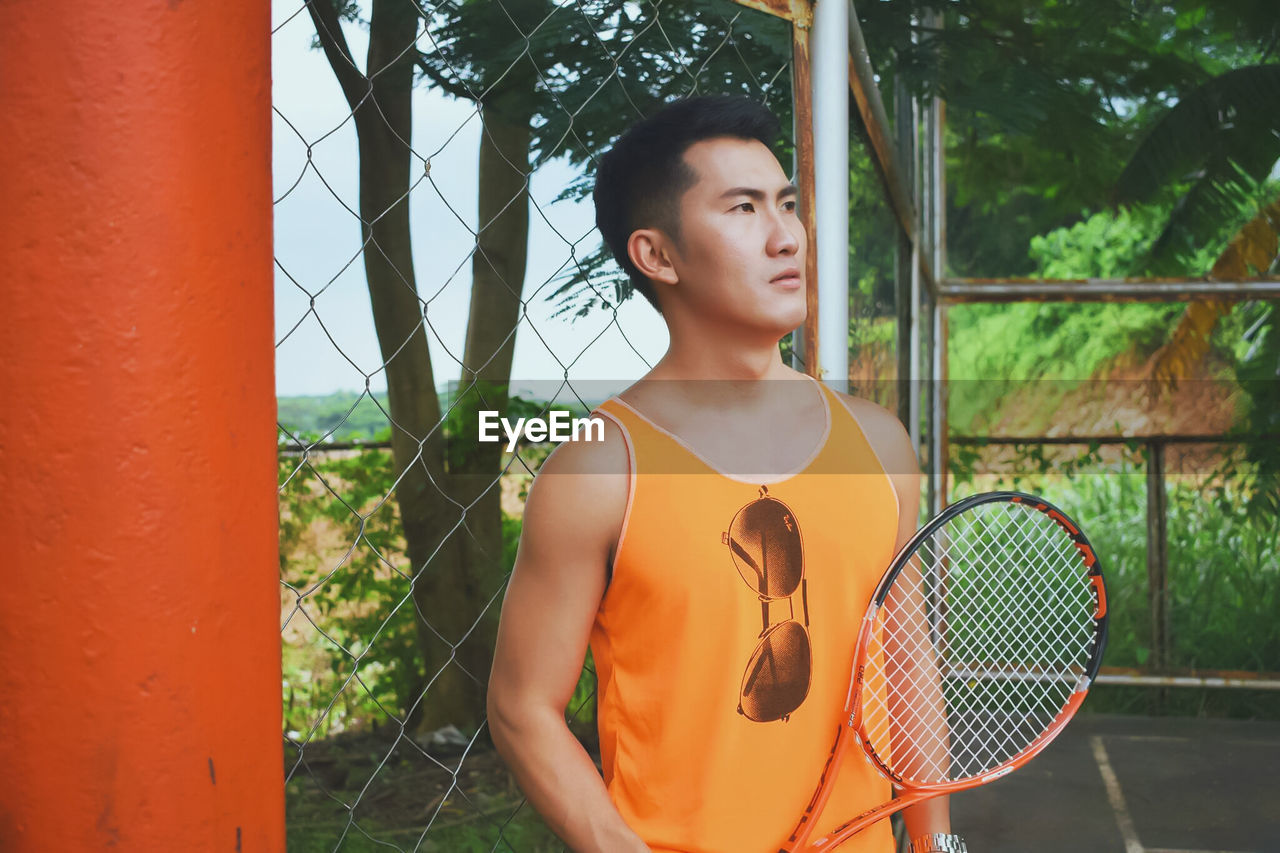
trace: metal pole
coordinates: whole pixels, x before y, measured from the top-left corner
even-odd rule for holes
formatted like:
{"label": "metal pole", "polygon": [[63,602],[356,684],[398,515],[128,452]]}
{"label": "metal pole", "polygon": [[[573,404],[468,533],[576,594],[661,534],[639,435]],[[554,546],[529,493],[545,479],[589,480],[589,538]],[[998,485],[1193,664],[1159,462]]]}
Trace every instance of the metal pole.
{"label": "metal pole", "polygon": [[925,431],[928,447],[927,456],[925,505],[931,514],[936,514],[935,508],[938,503],[938,474],[940,466],[937,435],[938,413],[934,392],[937,382],[937,366],[938,329],[937,318],[939,307],[936,299],[928,298],[926,302],[926,331],[928,360],[927,380],[924,388],[925,396]]}
{"label": "metal pole", "polygon": [[933,472],[936,479],[934,486],[934,514],[942,511],[949,503],[948,494],[949,434],[947,381],[948,365],[947,355],[948,339],[947,305],[937,304],[932,318],[935,325],[934,378],[932,393],[935,416],[934,452],[938,461]]}
{"label": "metal pole", "polygon": [[[883,103],[863,35],[851,1],[849,17],[850,47],[849,66],[849,85],[874,154],[873,159],[898,226],[912,243],[922,239],[917,233],[917,218],[914,198],[907,183],[911,163],[898,164],[903,155],[900,147],[895,151],[894,134],[890,133]],[[938,291],[937,275],[926,257],[922,254],[919,259],[920,273],[927,291],[932,298],[936,298]]]}
{"label": "metal pole", "polygon": [[1280,298],[1280,280],[1266,279],[1235,281],[1210,281],[1206,279],[1089,279],[1067,280],[1005,279],[964,279],[943,279],[940,285],[943,301],[951,303],[978,302],[1049,301],[1156,302],[1185,301],[1201,296],[1232,300]]}
{"label": "metal pole", "polygon": [[1147,558],[1149,602],[1151,619],[1151,665],[1158,670],[1169,666],[1169,634],[1166,513],[1167,505],[1164,477],[1164,442],[1151,440],[1147,442]]}
{"label": "metal pole", "polygon": [[808,20],[796,20],[792,27],[793,66],[792,71],[795,141],[800,215],[806,230],[806,256],[805,267],[807,312],[797,350],[803,359],[805,372],[816,378],[821,378],[818,361],[820,345],[819,275],[817,245],[817,208],[816,201],[813,100],[813,87],[811,83],[811,28]]}
{"label": "metal pole", "polygon": [[[791,367],[797,371],[809,373],[806,362],[806,352],[805,348],[806,328],[809,322],[809,317],[791,332]],[[798,109],[793,109],[793,139],[797,141],[793,148],[793,158],[792,171],[798,186],[805,183],[801,178],[801,160],[799,139],[808,132],[802,129]],[[806,258],[812,250],[812,240],[807,237]],[[801,213],[803,220],[805,211],[803,199]],[[795,26],[793,22],[793,31]]]}
{"label": "metal pole", "polygon": [[[936,381],[936,326],[937,300],[926,288],[923,293],[922,315],[919,324],[922,341],[919,368],[922,381],[918,392],[923,410],[923,445],[921,451],[927,462],[926,506],[932,509],[937,501],[936,479],[935,475],[938,465],[936,434],[936,411],[932,389]],[[921,177],[921,224],[920,237],[921,251],[927,256],[934,255],[934,196],[936,189],[934,182],[935,140],[934,125],[936,116],[931,99],[926,104],[922,114],[923,126]],[[932,25],[932,13],[926,13],[923,20],[926,26]]]}
{"label": "metal pole", "polygon": [[[896,408],[899,419],[909,428],[911,421],[911,332],[914,316],[911,300],[913,291],[912,282],[918,268],[918,254],[914,250],[914,240],[907,232],[900,232],[895,264],[896,338]],[[915,145],[911,98],[903,81],[898,79],[894,87],[895,135],[898,146],[897,159],[904,173],[903,178],[908,187],[914,187]]]}
{"label": "metal pole", "polygon": [[946,277],[947,254],[946,249],[946,197],[945,133],[946,121],[945,102],[935,97],[930,104],[933,115],[932,129],[933,139],[932,181],[934,188],[932,218],[933,232],[931,236],[931,243],[933,250],[932,265],[935,275],[942,279]]}
{"label": "metal pole", "polygon": [[[948,330],[946,320],[947,307],[935,293],[931,294],[933,309],[930,319],[933,325],[931,357],[932,361],[930,397],[930,407],[933,414],[931,432],[931,457],[937,461],[931,468],[933,512],[938,514],[947,504],[948,424],[946,395]],[[946,242],[945,103],[935,96],[930,102],[930,164],[930,244],[932,248],[931,262],[935,276],[946,277]],[[940,28],[944,20],[941,14],[933,13],[933,23]]]}
{"label": "metal pole", "polygon": [[[922,369],[921,340],[921,260],[925,255],[922,238],[927,232],[917,220],[916,227],[917,238],[912,244],[911,263],[909,320],[910,325],[909,352],[909,390],[910,396],[908,428],[912,443],[919,453],[921,446],[921,385]],[[916,98],[909,98],[910,130],[909,138],[913,153],[912,168],[914,197],[917,201],[922,197],[923,171],[919,166],[920,146],[918,142],[918,131],[920,118]],[[915,206],[919,219],[921,206],[918,202]]]}
{"label": "metal pole", "polygon": [[272,275],[270,6],[256,0],[229,0],[215,11],[201,4],[151,2],[126,9],[105,0],[8,4],[0,42],[0,132],[7,155],[0,181],[1,314],[9,319],[0,347],[0,491],[15,503],[0,523],[6,554],[0,597],[0,648],[7,687],[0,709],[0,847],[7,851],[281,851],[285,850]]}
{"label": "metal pole", "polygon": [[1107,684],[1121,686],[1155,687],[1162,688],[1179,687],[1206,689],[1224,689],[1280,691],[1280,674],[1234,671],[1192,670],[1182,676],[1175,671],[1160,675],[1147,674],[1138,669],[1103,666],[1094,681],[1095,684]]}
{"label": "metal pole", "polygon": [[849,0],[819,0],[815,3],[811,47],[814,154],[816,193],[815,198],[817,237],[819,293],[818,375],[837,390],[848,391],[849,270],[849,118],[847,80],[849,45]]}
{"label": "metal pole", "polygon": [[919,262],[922,255],[921,244],[917,241],[911,247],[911,268],[909,298],[909,367],[907,388],[909,393],[908,428],[913,446],[917,449],[918,455],[921,445],[921,418],[920,414],[921,392],[921,279]]}
{"label": "metal pole", "polygon": [[848,14],[849,30],[849,85],[853,93],[874,154],[874,160],[883,182],[887,199],[895,214],[899,227],[913,236],[916,219],[914,205],[905,174],[897,167],[901,152],[895,153],[894,144],[883,102],[863,34],[851,0]]}

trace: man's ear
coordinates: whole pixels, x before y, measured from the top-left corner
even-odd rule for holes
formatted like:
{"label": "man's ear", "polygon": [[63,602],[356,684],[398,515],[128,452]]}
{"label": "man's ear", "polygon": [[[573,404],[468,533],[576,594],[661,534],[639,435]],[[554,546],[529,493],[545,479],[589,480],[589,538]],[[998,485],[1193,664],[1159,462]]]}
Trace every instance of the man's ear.
{"label": "man's ear", "polygon": [[675,284],[679,280],[670,257],[670,243],[666,235],[656,229],[640,229],[632,232],[627,243],[627,250],[630,260],[642,274],[651,279],[666,284]]}

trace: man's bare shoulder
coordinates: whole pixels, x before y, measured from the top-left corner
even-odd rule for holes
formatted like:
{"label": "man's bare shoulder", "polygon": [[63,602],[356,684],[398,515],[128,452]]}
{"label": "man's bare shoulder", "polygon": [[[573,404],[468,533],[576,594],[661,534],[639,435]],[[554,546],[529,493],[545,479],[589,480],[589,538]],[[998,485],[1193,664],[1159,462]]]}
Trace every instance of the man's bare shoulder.
{"label": "man's bare shoulder", "polygon": [[918,474],[918,460],[908,432],[896,415],[873,401],[836,391],[840,400],[854,416],[881,463],[890,474]]}
{"label": "man's bare shoulder", "polygon": [[547,548],[541,552],[559,555],[555,558],[564,562],[570,553],[593,562],[598,559],[611,561],[625,513],[629,490],[630,462],[626,442],[618,425],[608,418],[604,420],[603,439],[564,441],[544,460],[535,477],[526,500],[524,520],[525,536],[531,536]]}
{"label": "man's bare shoulder", "polygon": [[594,438],[594,430],[585,431],[588,436],[577,440],[565,441],[556,446],[540,466],[537,476],[550,475],[601,475],[601,479],[606,480],[620,476],[625,479],[629,473],[629,455],[626,441],[618,424],[608,417],[599,417],[603,424],[603,434],[601,438]]}

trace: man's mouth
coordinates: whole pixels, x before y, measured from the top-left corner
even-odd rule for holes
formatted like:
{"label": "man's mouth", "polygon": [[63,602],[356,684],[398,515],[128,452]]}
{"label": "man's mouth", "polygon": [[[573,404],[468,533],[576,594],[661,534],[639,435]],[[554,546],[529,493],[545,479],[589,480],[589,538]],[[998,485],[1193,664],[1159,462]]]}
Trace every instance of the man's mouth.
{"label": "man's mouth", "polygon": [[789,288],[795,288],[799,287],[801,283],[799,271],[793,267],[784,271],[770,280],[771,284]]}

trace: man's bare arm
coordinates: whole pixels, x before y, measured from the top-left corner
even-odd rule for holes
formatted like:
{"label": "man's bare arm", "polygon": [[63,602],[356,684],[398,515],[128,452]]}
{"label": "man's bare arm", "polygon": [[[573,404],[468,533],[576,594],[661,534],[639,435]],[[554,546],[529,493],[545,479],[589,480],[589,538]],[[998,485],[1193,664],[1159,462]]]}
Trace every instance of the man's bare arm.
{"label": "man's bare arm", "polygon": [[532,485],[525,504],[521,541],[503,606],[488,694],[488,718],[493,740],[529,801],[551,828],[573,851],[648,851],[641,839],[627,826],[609,798],[603,780],[591,759],[565,724],[564,712],[581,672],[591,626],[605,590],[606,569],[625,509],[628,486],[627,453],[617,426],[606,421],[605,441],[564,443],[547,458]]}
{"label": "man's bare arm", "polygon": [[[900,511],[895,553],[913,536],[917,528],[920,505],[921,478],[918,460],[907,431],[894,415],[874,403],[845,395],[840,397],[854,414],[893,484],[898,497]],[[940,796],[904,809],[902,813],[910,839],[932,833],[950,833],[949,800],[947,796]]]}

